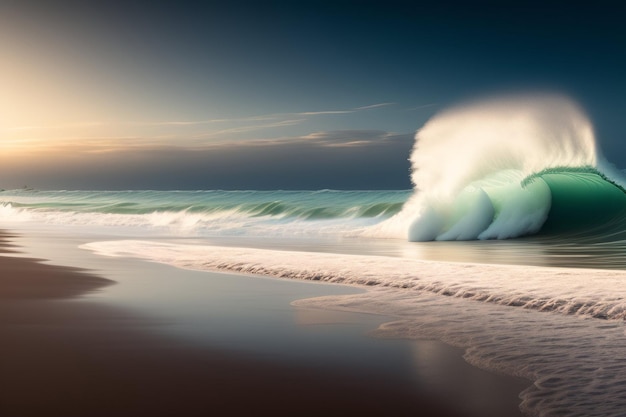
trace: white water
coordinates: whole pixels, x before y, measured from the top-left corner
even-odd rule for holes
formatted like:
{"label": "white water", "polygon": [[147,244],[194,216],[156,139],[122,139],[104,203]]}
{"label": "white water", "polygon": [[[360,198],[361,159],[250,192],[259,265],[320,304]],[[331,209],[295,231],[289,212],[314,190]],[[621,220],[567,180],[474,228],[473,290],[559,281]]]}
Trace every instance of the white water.
{"label": "white water", "polygon": [[[420,261],[416,259],[206,246],[125,240],[94,242],[81,246],[102,255],[140,258],[189,269],[267,275],[276,277],[368,286],[368,292],[351,296],[327,297],[296,301],[294,305],[383,314],[399,319],[381,327],[376,334],[382,336],[421,339],[431,337],[466,349],[466,360],[481,368],[527,378],[535,383],[521,394],[523,411],[530,415],[545,416],[599,417],[622,416],[626,406],[626,339],[623,324],[626,313],[626,271],[611,271]],[[609,318],[613,320],[600,320],[591,317]]]}
{"label": "white water", "polygon": [[575,103],[564,97],[547,95],[500,98],[458,107],[440,113],[427,122],[416,134],[416,144],[411,155],[412,175],[415,192],[401,212],[369,233],[374,236],[407,237],[412,241],[445,240],[497,239],[516,237],[537,232],[546,220],[550,207],[550,191],[546,185],[537,181],[523,188],[521,181],[530,175],[549,168],[598,166],[598,158],[592,124]]}
{"label": "white water", "polygon": [[397,257],[352,255],[243,248],[163,243],[151,241],[120,240],[89,243],[81,247],[106,256],[124,256],[140,258],[189,269],[257,274],[286,278],[348,284],[397,288],[414,291],[425,291],[458,298],[545,311],[614,319],[626,319],[626,286],[622,285],[626,280],[626,271],[536,267],[509,265],[488,265],[468,263],[436,262]]}
{"label": "white water", "polygon": [[270,236],[274,237],[353,236],[361,234],[364,229],[381,221],[381,217],[372,217],[338,218],[318,220],[311,220],[282,216],[252,216],[234,209],[206,213],[186,211],[156,211],[139,214],[65,211],[52,209],[42,210],[14,206],[10,203],[0,204],[0,222],[11,225],[20,224],[24,225],[33,224],[68,227],[77,230],[84,229],[85,232],[92,232],[150,236],[166,234],[176,236]]}
{"label": "white water", "polygon": [[458,298],[443,298],[427,292],[373,289],[363,294],[335,297],[325,297],[296,301],[294,305],[302,307],[373,313],[396,317],[396,321],[383,324],[373,335],[381,337],[425,339],[432,338],[466,350],[464,357],[469,363],[484,369],[529,379],[534,382],[520,394],[522,411],[530,416],[551,417],[561,416],[576,417],[623,417],[626,409],[626,338],[623,321],[609,321],[555,314],[549,314],[531,310],[504,307],[491,304],[469,302]]}

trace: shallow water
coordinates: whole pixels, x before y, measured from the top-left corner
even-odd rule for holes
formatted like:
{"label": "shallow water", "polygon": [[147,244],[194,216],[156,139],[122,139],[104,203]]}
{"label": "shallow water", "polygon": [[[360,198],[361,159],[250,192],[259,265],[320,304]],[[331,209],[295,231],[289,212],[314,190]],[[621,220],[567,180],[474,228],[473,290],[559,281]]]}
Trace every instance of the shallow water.
{"label": "shallow water", "polygon": [[530,384],[527,380],[500,376],[474,367],[462,360],[462,350],[442,344],[434,339],[411,341],[400,338],[391,339],[370,337],[376,327],[395,317],[354,311],[299,304],[320,297],[362,294],[364,290],[353,287],[199,271],[191,271],[134,259],[101,257],[77,248],[85,241],[104,238],[100,236],[83,237],[50,231],[31,231],[15,240],[28,251],[24,255],[51,259],[50,263],[83,267],[115,280],[117,284],[73,302],[94,302],[116,307],[148,318],[149,328],[143,330],[168,335],[188,342],[226,349],[263,359],[352,373],[367,378],[384,379],[404,384],[448,403],[450,398],[457,398],[455,406],[469,416],[518,416],[519,393]]}

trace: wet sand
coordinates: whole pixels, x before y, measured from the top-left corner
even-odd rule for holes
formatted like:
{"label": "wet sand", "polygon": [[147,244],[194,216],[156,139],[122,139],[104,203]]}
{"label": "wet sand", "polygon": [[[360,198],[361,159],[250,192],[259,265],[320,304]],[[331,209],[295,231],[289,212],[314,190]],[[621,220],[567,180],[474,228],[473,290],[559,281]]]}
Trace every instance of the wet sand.
{"label": "wet sand", "polygon": [[119,309],[108,308],[80,299],[81,294],[99,290],[115,283],[77,269],[47,265],[35,259],[11,256],[10,235],[3,234],[0,249],[4,256],[0,257],[0,370],[0,415],[20,417],[38,416],[186,416],[227,415],[318,415],[325,414],[454,416],[445,406],[410,388],[391,381],[380,380],[372,381],[353,374],[300,367],[255,359],[149,333],[150,319]]}

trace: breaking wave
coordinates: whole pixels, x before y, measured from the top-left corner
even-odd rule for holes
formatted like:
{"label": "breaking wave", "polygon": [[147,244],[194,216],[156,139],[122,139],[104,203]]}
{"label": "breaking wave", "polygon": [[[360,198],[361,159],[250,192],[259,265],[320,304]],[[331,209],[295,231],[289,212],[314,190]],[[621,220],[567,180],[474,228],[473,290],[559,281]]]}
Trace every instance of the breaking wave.
{"label": "breaking wave", "polygon": [[626,180],[599,155],[591,123],[580,109],[568,99],[557,96],[530,96],[486,101],[445,111],[431,119],[416,135],[416,143],[411,156],[414,193],[399,214],[375,228],[373,234],[407,238],[412,241],[494,239],[504,239],[539,233],[568,233],[590,230],[600,233],[617,229],[626,230],[626,194],[623,187]]}
{"label": "breaking wave", "polygon": [[0,220],[39,222],[46,224],[80,226],[104,228],[116,227],[131,228],[148,232],[159,232],[208,236],[238,236],[343,235],[355,235],[356,231],[387,219],[400,212],[404,203],[410,195],[410,191],[339,191],[331,190],[309,191],[224,191],[218,190],[196,191],[58,191],[8,190],[0,193]]}

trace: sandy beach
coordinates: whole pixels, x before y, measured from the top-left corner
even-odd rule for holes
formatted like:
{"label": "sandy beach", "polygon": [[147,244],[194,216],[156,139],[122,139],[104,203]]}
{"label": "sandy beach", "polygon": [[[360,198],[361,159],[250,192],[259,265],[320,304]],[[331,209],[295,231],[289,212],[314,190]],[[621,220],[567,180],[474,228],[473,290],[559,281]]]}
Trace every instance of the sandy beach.
{"label": "sandy beach", "polygon": [[0,23],[2,97],[0,112],[0,417],[391,416],[526,417],[533,416],[626,417],[626,142],[623,134],[626,81],[626,2],[553,4],[489,2],[331,1],[208,1],[144,2],[31,0],[1,2]]}
{"label": "sandy beach", "polygon": [[80,299],[82,295],[100,291],[115,282],[75,268],[47,265],[36,259],[11,256],[12,252],[20,250],[11,244],[11,235],[4,233],[1,238],[0,323],[4,340],[0,347],[0,413],[4,416],[168,416],[243,415],[318,415],[325,413],[380,416],[387,415],[461,416],[460,407],[453,399],[446,403],[393,378],[387,380],[366,378],[357,372],[331,371],[304,364],[300,366],[255,358],[150,332],[151,318],[118,308],[111,308]]}

